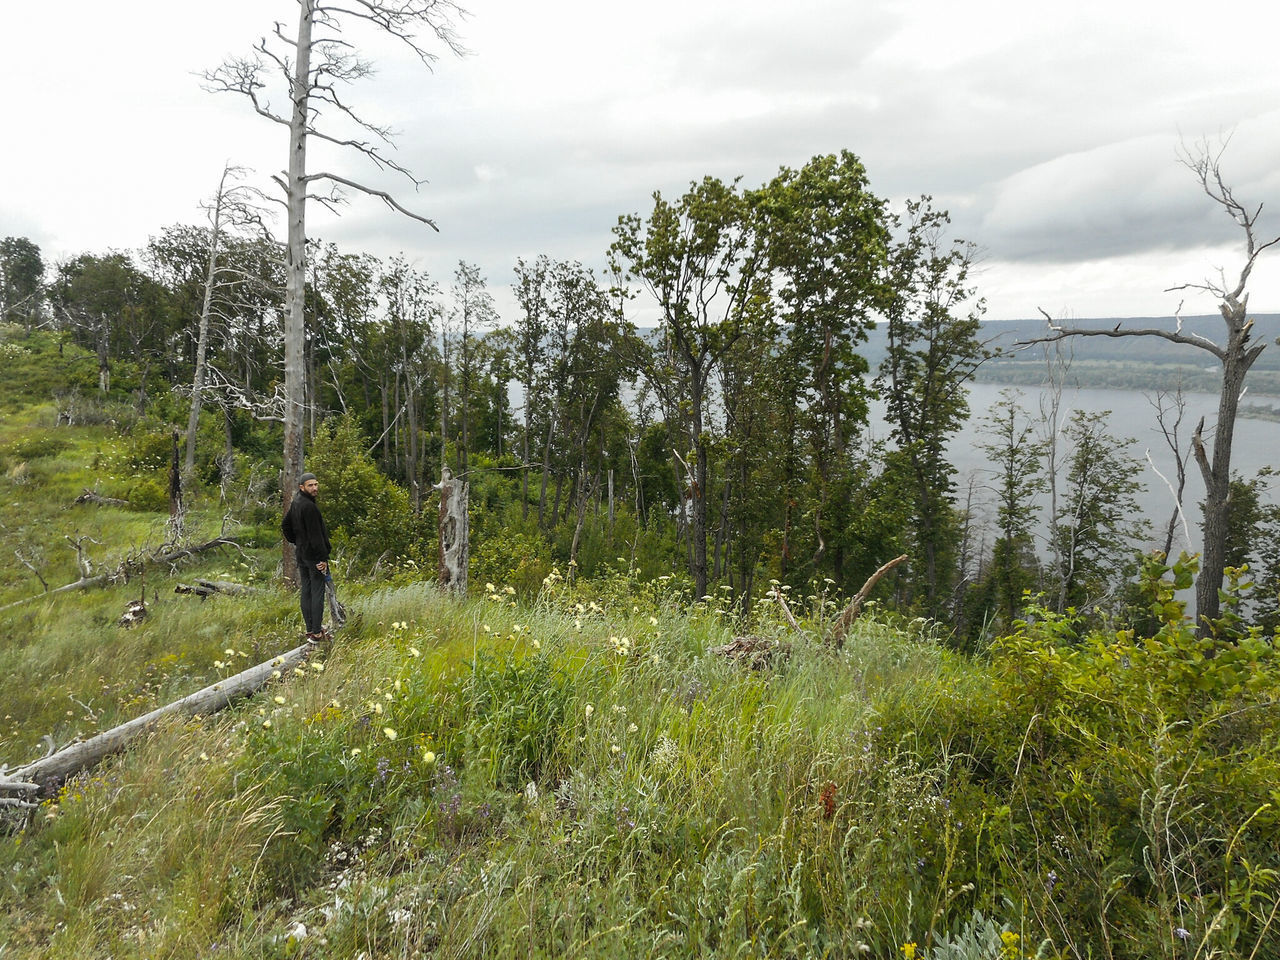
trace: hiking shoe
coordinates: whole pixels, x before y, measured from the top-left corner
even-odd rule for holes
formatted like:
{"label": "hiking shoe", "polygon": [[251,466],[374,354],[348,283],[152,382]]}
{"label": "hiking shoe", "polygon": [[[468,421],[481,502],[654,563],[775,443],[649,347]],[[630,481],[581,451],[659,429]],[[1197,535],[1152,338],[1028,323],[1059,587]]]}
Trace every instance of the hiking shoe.
{"label": "hiking shoe", "polygon": [[325,638],[323,632],[319,633],[307,633],[305,636],[305,642],[309,644],[316,644]]}

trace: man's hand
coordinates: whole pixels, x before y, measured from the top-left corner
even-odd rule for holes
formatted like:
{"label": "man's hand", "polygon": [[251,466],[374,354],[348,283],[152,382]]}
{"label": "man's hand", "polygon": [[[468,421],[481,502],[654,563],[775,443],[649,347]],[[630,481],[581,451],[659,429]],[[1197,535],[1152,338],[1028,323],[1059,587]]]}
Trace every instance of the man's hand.
{"label": "man's hand", "polygon": [[327,572],[327,562],[319,562],[316,566],[317,570],[323,573]]}

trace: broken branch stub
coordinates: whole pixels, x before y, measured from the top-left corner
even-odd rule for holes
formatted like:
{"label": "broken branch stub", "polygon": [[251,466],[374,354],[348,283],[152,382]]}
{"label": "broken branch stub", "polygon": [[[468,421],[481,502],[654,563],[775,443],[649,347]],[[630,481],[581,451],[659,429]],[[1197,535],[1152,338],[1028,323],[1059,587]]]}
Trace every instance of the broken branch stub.
{"label": "broken branch stub", "polygon": [[861,614],[863,605],[872,590],[883,576],[899,564],[908,559],[908,554],[903,554],[884,564],[871,575],[858,593],[845,608],[835,622],[826,641],[838,649],[842,648],[845,639],[853,623]]}

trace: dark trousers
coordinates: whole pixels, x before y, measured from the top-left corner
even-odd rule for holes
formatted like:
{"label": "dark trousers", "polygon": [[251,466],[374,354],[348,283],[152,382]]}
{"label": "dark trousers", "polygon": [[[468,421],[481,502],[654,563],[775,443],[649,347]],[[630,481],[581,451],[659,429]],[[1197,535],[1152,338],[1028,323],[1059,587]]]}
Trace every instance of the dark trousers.
{"label": "dark trousers", "polygon": [[315,564],[298,558],[298,578],[301,610],[305,626],[305,631],[309,634],[317,634],[321,632],[326,598],[325,592],[326,582],[325,574],[316,569]]}

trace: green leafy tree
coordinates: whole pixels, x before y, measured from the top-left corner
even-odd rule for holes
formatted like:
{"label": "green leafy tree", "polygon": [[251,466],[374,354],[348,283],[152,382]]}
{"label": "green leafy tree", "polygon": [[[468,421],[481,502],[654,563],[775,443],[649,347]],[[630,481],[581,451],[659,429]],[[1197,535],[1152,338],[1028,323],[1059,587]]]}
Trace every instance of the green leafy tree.
{"label": "green leafy tree", "polygon": [[45,267],[39,246],[27,238],[9,236],[0,241],[0,318],[7,322],[22,322],[29,333],[41,314],[43,282]]}
{"label": "green leafy tree", "polygon": [[966,387],[979,366],[992,355],[978,336],[984,305],[968,281],[975,248],[969,243],[943,241],[948,215],[932,208],[928,197],[907,204],[904,237],[892,248],[891,271],[893,294],[887,313],[887,352],[877,377],[884,390],[888,418],[901,455],[895,460],[906,470],[912,511],[910,550],[923,561],[924,609],[930,616],[939,617],[955,575],[954,556],[960,531],[955,516],[955,471],[946,454],[947,443],[970,417]]}
{"label": "green leafy tree", "polygon": [[168,310],[166,289],[142,271],[126,253],[112,252],[101,256],[84,254],[60,265],[50,295],[57,317],[79,344],[94,351],[98,361],[99,390],[105,393],[111,388],[112,361],[124,358],[145,365],[164,354],[164,323]]}
{"label": "green leafy tree", "polygon": [[380,559],[405,558],[420,560],[431,553],[426,547],[427,527],[413,514],[406,491],[381,473],[368,455],[368,441],[351,416],[340,416],[326,420],[315,436],[307,467],[321,478],[322,488],[320,504],[340,562],[348,566],[376,564]]}
{"label": "green leafy tree", "polygon": [[[888,299],[885,279],[890,237],[884,203],[870,191],[865,167],[854,154],[846,152],[815,157],[799,170],[785,169],[750,197],[768,269],[775,281],[785,335],[774,395],[785,407],[790,436],[783,453],[786,489],[797,493],[802,470],[811,473],[802,510],[814,541],[809,564],[831,568],[839,581],[845,579],[848,548],[844,535],[851,527],[847,496],[841,495],[856,468],[854,442],[867,416],[867,362],[858,352],[876,313],[882,312]],[[783,562],[791,553],[792,517],[784,517]]]}
{"label": "green leafy tree", "polygon": [[513,360],[515,376],[522,389],[523,425],[521,433],[522,469],[521,473],[522,517],[527,520],[529,508],[529,474],[531,466],[531,442],[534,432],[535,412],[544,408],[548,377],[545,363],[548,347],[547,339],[549,330],[548,282],[550,263],[546,255],[539,255],[531,265],[521,258],[515,267],[516,281],[512,286],[521,312],[514,326],[516,342],[515,356]]}
{"label": "green leafy tree", "polygon": [[689,520],[690,572],[698,597],[706,594],[708,582],[707,552],[710,431],[709,414],[711,377],[722,357],[742,334],[751,311],[760,308],[759,290],[764,278],[745,200],[734,185],[709,177],[695,184],[674,204],[655,192],[653,209],[645,221],[637,215],[620,216],[610,254],[617,275],[638,282],[657,304],[659,315],[657,342],[646,346],[639,358],[639,370],[651,386],[665,394],[665,409],[679,414],[680,443],[687,456],[672,448],[684,467]]}
{"label": "green leafy tree", "polygon": [[988,578],[991,582],[994,611],[1005,625],[1010,625],[1022,608],[1024,592],[1036,585],[1037,567],[1033,535],[1039,512],[1037,498],[1044,486],[1042,465],[1043,441],[1037,438],[1031,418],[1017,401],[1018,392],[1005,389],[1001,393],[1001,399],[984,418],[983,431],[987,439],[979,444],[992,463],[991,484],[997,507],[996,537],[993,544]]}
{"label": "green leafy tree", "polygon": [[457,379],[458,387],[457,407],[459,428],[458,465],[460,475],[466,474],[471,444],[472,406],[481,369],[477,354],[477,343],[482,336],[498,322],[498,316],[494,302],[478,266],[460,260],[454,274],[452,324],[456,334]]}
{"label": "green leafy tree", "polygon": [[1135,441],[1111,435],[1108,422],[1109,411],[1094,413],[1075,410],[1063,433],[1069,447],[1065,482],[1053,526],[1062,564],[1061,581],[1058,586],[1057,609],[1099,607],[1109,598],[1118,594],[1127,576],[1133,572],[1139,540],[1148,530],[1135,496],[1141,487],[1142,462],[1126,452]]}

